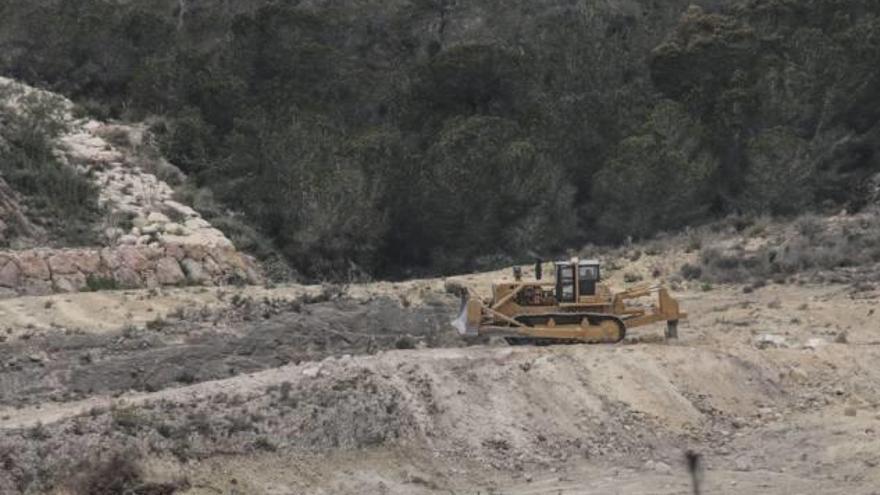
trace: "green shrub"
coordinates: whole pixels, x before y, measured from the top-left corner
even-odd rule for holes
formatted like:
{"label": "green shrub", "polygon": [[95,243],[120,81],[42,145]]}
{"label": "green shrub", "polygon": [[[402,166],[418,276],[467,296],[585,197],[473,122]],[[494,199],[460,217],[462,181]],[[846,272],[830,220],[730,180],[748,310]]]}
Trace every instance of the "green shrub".
{"label": "green shrub", "polygon": [[86,284],[88,291],[96,292],[101,291],[111,291],[120,289],[119,285],[114,278],[95,275],[89,275],[86,279]]}
{"label": "green shrub", "polygon": [[97,224],[101,214],[97,204],[97,188],[89,179],[71,167],[61,164],[55,156],[53,141],[64,128],[64,109],[59,99],[40,93],[34,92],[20,98],[18,111],[0,106],[0,173],[9,185],[24,196],[25,203],[30,209],[29,216],[40,220],[52,235],[68,245],[84,245],[97,243]]}
{"label": "green shrub", "polygon": [[702,275],[702,271],[701,267],[687,263],[685,263],[680,270],[682,277],[687,280],[695,280],[699,279]]}

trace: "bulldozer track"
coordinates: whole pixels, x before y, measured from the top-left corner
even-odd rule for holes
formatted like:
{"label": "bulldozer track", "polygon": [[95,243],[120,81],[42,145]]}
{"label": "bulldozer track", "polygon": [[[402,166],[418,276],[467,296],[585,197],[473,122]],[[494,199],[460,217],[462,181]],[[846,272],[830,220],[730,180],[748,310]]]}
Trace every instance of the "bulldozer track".
{"label": "bulldozer track", "polygon": [[533,345],[537,346],[615,343],[621,342],[626,337],[626,325],[621,319],[613,315],[592,313],[574,312],[570,313],[553,313],[534,315],[523,315],[513,318],[517,321],[531,327],[545,325],[552,319],[558,326],[579,325],[585,317],[591,325],[598,325],[604,321],[612,321],[618,326],[618,338],[612,341],[601,339],[588,341],[573,339],[536,338],[526,337],[509,337],[505,340],[511,345]]}

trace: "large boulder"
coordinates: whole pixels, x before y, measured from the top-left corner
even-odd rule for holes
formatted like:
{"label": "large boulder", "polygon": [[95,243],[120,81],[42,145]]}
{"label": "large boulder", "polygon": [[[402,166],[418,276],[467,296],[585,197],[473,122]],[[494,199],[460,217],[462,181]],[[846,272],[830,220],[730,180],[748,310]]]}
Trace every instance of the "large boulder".
{"label": "large boulder", "polygon": [[132,235],[126,234],[128,235],[123,235],[118,238],[117,243],[120,245],[135,245],[137,242],[138,238],[133,235]]}
{"label": "large boulder", "polygon": [[29,278],[30,279],[25,279],[18,289],[21,294],[28,296],[39,296],[52,294],[54,291],[52,282],[48,280],[44,280]]}
{"label": "large boulder", "polygon": [[215,277],[223,275],[223,270],[221,266],[216,262],[212,256],[208,255],[203,259],[203,265],[208,274],[209,274],[213,277]]}
{"label": "large boulder", "polygon": [[211,228],[213,226],[208,222],[201,218],[190,218],[185,221],[184,225],[187,229],[194,230],[198,230]]}
{"label": "large boulder", "polygon": [[51,274],[49,266],[46,260],[37,252],[31,251],[23,253],[18,256],[18,262],[22,273],[25,277],[34,279],[47,281],[51,279]]}
{"label": "large boulder", "polygon": [[78,272],[78,268],[71,252],[60,252],[49,257],[48,260],[49,266],[53,275],[70,275]]}
{"label": "large boulder", "polygon": [[122,265],[113,272],[113,278],[120,288],[137,288],[142,286],[143,280],[137,271],[134,270],[127,266]]}
{"label": "large boulder", "polygon": [[153,224],[165,224],[170,222],[170,219],[165,215],[159,212],[151,212],[147,218],[147,222]]}
{"label": "large boulder", "polygon": [[56,292],[69,293],[80,292],[87,288],[87,277],[78,272],[67,275],[57,275],[53,276],[53,285]]}
{"label": "large boulder", "polygon": [[172,243],[165,245],[165,255],[173,258],[178,261],[182,261],[186,256],[186,252],[184,248],[181,244]]}
{"label": "large boulder", "polygon": [[6,263],[0,268],[0,287],[15,288],[19,286],[21,277],[21,271],[15,261],[7,259]]}
{"label": "large boulder", "polygon": [[177,236],[184,236],[190,233],[181,225],[177,223],[171,223],[165,224],[163,231],[167,234]]}
{"label": "large boulder", "polygon": [[177,215],[183,217],[192,218],[199,217],[199,214],[195,210],[188,206],[182,204],[178,202],[171,200],[165,200],[164,204],[167,208],[171,210]]}
{"label": "large boulder", "polygon": [[72,253],[70,256],[79,271],[88,274],[99,272],[101,265],[101,261],[100,252],[93,250],[82,250]]}
{"label": "large boulder", "polygon": [[159,284],[164,285],[178,285],[186,281],[187,278],[177,260],[171,257],[167,257],[159,260],[157,263],[155,275]]}
{"label": "large boulder", "polygon": [[210,280],[202,264],[197,261],[190,258],[186,258],[181,263],[187,279],[190,283],[199,284],[205,283]]}
{"label": "large boulder", "polygon": [[130,269],[136,272],[144,272],[148,267],[148,261],[149,261],[147,253],[144,249],[140,249],[136,247],[120,247],[117,251],[117,258],[120,262],[120,266]]}

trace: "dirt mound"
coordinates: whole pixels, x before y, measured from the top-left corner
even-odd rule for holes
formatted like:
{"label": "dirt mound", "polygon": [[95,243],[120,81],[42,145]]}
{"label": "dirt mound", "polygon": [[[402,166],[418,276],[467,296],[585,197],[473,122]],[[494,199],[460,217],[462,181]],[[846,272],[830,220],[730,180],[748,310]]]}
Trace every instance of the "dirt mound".
{"label": "dirt mound", "polygon": [[[708,468],[721,469],[738,465],[744,471],[792,469],[791,459],[769,455],[791,435],[807,434],[808,427],[791,427],[813,412],[804,396],[843,405],[844,397],[819,385],[807,386],[788,376],[789,361],[799,360],[803,350],[784,351],[771,362],[762,352],[742,352],[738,357],[705,348],[657,346],[576,347],[532,349],[482,348],[384,352],[374,356],[333,358],[145,395],[107,409],[67,417],[56,423],[6,433],[7,456],[13,466],[24,466],[39,452],[48,452],[45,465],[64,473],[66,460],[91,454],[91,445],[121,449],[138,447],[154,454],[171,453],[179,462],[232,455],[249,456],[283,453],[317,455],[356,449],[417,449],[433,453],[439,465],[486,470],[524,479],[531,472],[565,468],[585,462],[637,470],[650,461],[651,471],[671,477],[681,451],[690,448],[707,454]],[[806,369],[832,383],[852,370],[828,371],[820,361]],[[846,355],[843,346],[823,352],[821,360],[836,360]],[[9,471],[0,486],[15,486],[22,481]],[[763,448],[752,450],[762,435]],[[795,469],[812,469],[806,463]],[[855,366],[867,364],[860,358]]]}

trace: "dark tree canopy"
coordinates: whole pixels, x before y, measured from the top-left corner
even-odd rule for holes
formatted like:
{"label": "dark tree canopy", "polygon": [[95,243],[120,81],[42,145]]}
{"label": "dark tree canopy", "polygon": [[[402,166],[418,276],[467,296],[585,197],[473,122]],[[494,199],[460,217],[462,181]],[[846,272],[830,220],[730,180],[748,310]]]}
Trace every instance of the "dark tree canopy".
{"label": "dark tree canopy", "polygon": [[466,270],[533,256],[553,256],[585,242],[614,242],[630,237],[645,237],[730,213],[787,214],[829,206],[859,208],[867,200],[862,185],[880,169],[880,3],[872,0],[680,0],[662,1],[525,0],[460,2],[424,0],[313,2],[189,0],[183,12],[173,0],[113,1],[7,0],[0,5],[0,73],[63,92],[99,118],[150,119],[165,155],[191,177],[200,197],[215,197],[217,222],[225,226],[224,211],[243,215],[301,274],[314,278],[348,277],[355,273],[383,276]]}

